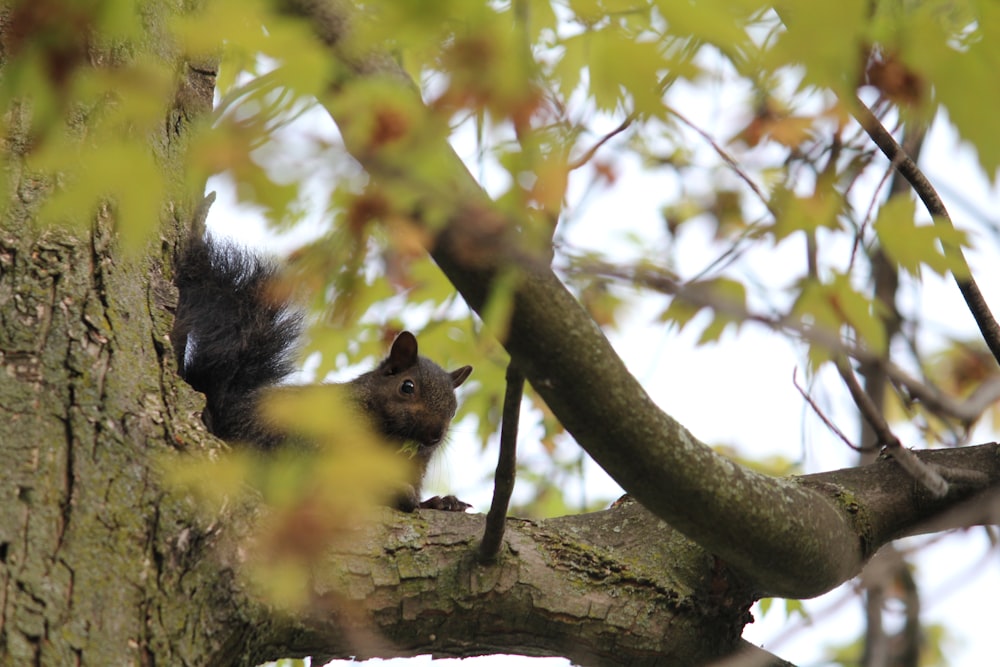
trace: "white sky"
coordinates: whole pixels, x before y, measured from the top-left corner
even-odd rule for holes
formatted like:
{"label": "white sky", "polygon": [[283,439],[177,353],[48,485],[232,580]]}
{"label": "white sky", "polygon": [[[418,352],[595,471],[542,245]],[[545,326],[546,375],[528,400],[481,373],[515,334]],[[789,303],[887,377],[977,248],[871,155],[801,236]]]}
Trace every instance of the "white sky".
{"label": "white sky", "polygon": [[[719,344],[696,348],[697,327],[678,333],[653,320],[667,302],[656,296],[641,300],[619,332],[611,333],[612,344],[658,404],[706,442],[731,444],[748,457],[782,456],[803,462],[808,473],[851,465],[856,454],[833,440],[820,422],[809,412],[792,383],[792,373],[802,360],[785,340],[760,328],[746,327],[738,337],[728,333]],[[916,575],[921,584],[924,623],[945,623],[956,641],[945,646],[951,667],[996,664],[996,632],[1000,609],[1000,558],[981,528],[944,539],[916,554]],[[658,209],[672,193],[662,174],[645,172],[633,161],[621,159],[622,173],[613,189],[590,194],[585,213],[574,222],[570,239],[577,247],[624,248],[614,238],[626,229],[658,242],[662,225]],[[755,608],[756,623],[747,626],[744,637],[801,666],[819,663],[825,645],[857,639],[862,628],[861,603],[842,588],[805,604],[813,620],[785,619],[780,601],[764,619]],[[921,163],[941,194],[959,228],[984,210],[998,218],[1000,192],[980,176],[969,149],[958,144],[955,134],[939,121],[928,140]],[[481,456],[471,427],[457,424],[442,463],[431,468],[427,491],[447,490],[472,503],[476,511],[486,512],[492,491],[487,481],[495,464],[495,450]],[[208,220],[214,232],[232,236],[249,245],[278,247],[251,211],[237,207],[226,179],[213,179],[209,186],[220,194]],[[975,331],[953,283],[931,278],[924,283],[921,306],[925,315],[932,312],[943,330]],[[720,140],[731,134],[733,101],[717,89],[696,99],[689,96],[679,109]],[[983,255],[970,253],[972,267],[989,303],[1000,313],[1000,278],[997,274],[996,245],[990,240]],[[714,255],[702,229],[684,233],[677,253],[691,268],[703,266]],[[756,271],[800,261],[801,250],[793,239],[774,250],[763,249],[754,261]],[[598,467],[587,468],[585,487],[568,494],[615,498],[621,491]],[[463,661],[463,665],[555,665],[567,661],[501,657]],[[320,112],[303,117],[307,139],[332,132],[329,121]],[[831,406],[832,415],[850,436],[857,432],[854,414],[842,404]],[[521,438],[519,458],[528,460],[539,451],[529,432]],[[474,146],[460,138],[457,143],[460,153],[472,160]],[[385,662],[389,665],[429,664],[429,658]],[[986,442],[997,436],[983,429],[972,442]],[[579,199],[580,182],[571,183],[570,202]],[[904,542],[905,549],[930,541],[924,538]],[[963,200],[973,203],[973,211],[962,207]],[[481,173],[478,165],[470,164],[473,173]],[[950,195],[961,191],[962,201]]]}

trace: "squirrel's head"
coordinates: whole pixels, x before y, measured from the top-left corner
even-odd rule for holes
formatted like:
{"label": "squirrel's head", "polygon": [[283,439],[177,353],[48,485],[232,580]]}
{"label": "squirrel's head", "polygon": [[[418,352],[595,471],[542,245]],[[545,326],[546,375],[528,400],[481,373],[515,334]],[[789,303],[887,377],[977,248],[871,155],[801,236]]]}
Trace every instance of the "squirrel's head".
{"label": "squirrel's head", "polygon": [[405,330],[394,341],[389,354],[374,370],[359,377],[352,382],[361,397],[366,411],[382,434],[391,440],[415,443],[418,447],[417,456],[428,457],[444,438],[457,408],[455,389],[469,377],[473,367],[465,366],[449,372],[430,360],[418,355],[416,337]]}

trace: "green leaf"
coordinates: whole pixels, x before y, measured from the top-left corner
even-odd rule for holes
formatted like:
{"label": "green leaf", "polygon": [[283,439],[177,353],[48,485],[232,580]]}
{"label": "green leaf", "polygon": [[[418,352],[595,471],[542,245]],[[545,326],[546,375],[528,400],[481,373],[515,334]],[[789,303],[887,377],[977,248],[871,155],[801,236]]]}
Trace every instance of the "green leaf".
{"label": "green leaf", "polygon": [[885,328],[882,320],[879,316],[881,309],[880,304],[867,295],[854,288],[848,276],[836,273],[829,287],[829,297],[832,308],[840,315],[843,322],[851,326],[860,341],[866,344],[868,348],[879,354],[884,351],[887,343]]}
{"label": "green leaf", "polygon": [[802,601],[794,599],[786,599],[784,602],[786,618],[789,618],[793,615],[797,615],[806,620],[810,620],[811,618]]}
{"label": "green leaf", "polygon": [[774,6],[787,29],[781,34],[772,48],[765,53],[763,62],[768,69],[774,70],[784,67],[798,65],[803,67],[803,84],[835,90],[842,97],[853,95],[856,75],[861,64],[863,38],[867,27],[869,2],[865,0],[843,0],[839,2],[815,2],[811,0],[783,0]]}
{"label": "green leaf", "polygon": [[760,610],[762,615],[766,615],[769,610],[774,602],[774,598],[764,598],[759,601]]}
{"label": "green leaf", "polygon": [[[662,109],[660,90],[660,76],[668,67],[660,46],[649,37],[638,37],[614,25],[605,28],[585,32],[565,39],[562,43],[564,53],[554,72],[558,79],[560,93],[566,98],[578,87],[583,67],[588,71],[589,93],[598,109],[609,111],[621,110],[630,100],[635,110],[649,114],[659,113]],[[621,63],[629,63],[626,68]]]}
{"label": "green leaf", "polygon": [[844,202],[840,193],[830,188],[818,188],[811,196],[800,196],[784,188],[778,188],[772,197],[772,207],[777,211],[778,215],[772,228],[776,240],[781,241],[793,233],[799,231],[810,233],[822,228],[835,229],[839,228],[838,218],[844,207]]}
{"label": "green leaf", "polygon": [[[835,338],[839,336],[842,327],[846,325],[851,327],[860,341],[876,352],[884,351],[886,344],[886,333],[880,316],[880,306],[869,297],[854,288],[848,275],[835,273],[830,281],[826,283],[810,279],[805,281],[792,312],[805,324],[816,329],[819,335]],[[821,344],[813,343],[810,347],[810,355],[816,350],[816,357],[810,357],[815,366],[828,359],[828,350]]]}
{"label": "green leaf", "polygon": [[514,294],[522,279],[522,274],[511,266],[502,271],[493,284],[492,289],[482,310],[481,315],[485,324],[498,339],[505,340],[514,306]]}
{"label": "green leaf", "polygon": [[656,5],[660,13],[667,21],[670,35],[693,38],[716,45],[725,52],[731,52],[749,40],[743,28],[737,21],[737,15],[734,11],[733,3],[719,0],[700,0],[696,2],[680,2],[676,0],[657,0]]}
{"label": "green leaf", "polygon": [[702,306],[693,305],[679,297],[674,297],[665,311],[660,314],[659,320],[663,322],[671,322],[677,326],[678,331],[682,331],[701,310]]}
{"label": "green leaf", "polygon": [[526,29],[532,43],[540,41],[546,32],[554,35],[558,25],[558,19],[554,10],[552,0],[528,0],[527,5]]}
{"label": "green leaf", "polygon": [[621,55],[631,43],[630,39],[617,29],[606,29],[586,33],[589,37],[588,43],[587,64],[589,76],[589,89],[597,108],[603,111],[614,111],[620,108],[624,98],[624,94],[621,76],[622,71],[621,62],[632,62]]}
{"label": "green leaf", "polygon": [[561,43],[562,54],[553,68],[553,74],[559,94],[564,99],[568,99],[577,89],[580,85],[587,58],[587,45],[589,38],[589,33],[584,33],[564,39]]}
{"label": "green leaf", "polygon": [[679,294],[673,299],[665,312],[659,318],[664,321],[673,321],[681,331],[702,309],[711,309],[712,317],[702,331],[698,341],[699,345],[717,341],[728,326],[734,324],[738,327],[742,321],[741,316],[746,309],[746,289],[743,283],[723,277],[687,284]]}
{"label": "green leaf", "polygon": [[950,271],[961,275],[965,273],[965,265],[960,258],[944,251],[942,247],[960,248],[968,242],[965,233],[955,229],[946,222],[928,225],[917,225],[915,221],[915,202],[907,195],[898,195],[893,197],[880,209],[873,227],[879,242],[890,260],[919,279],[923,265],[942,276]]}
{"label": "green leaf", "polygon": [[[870,30],[873,42],[880,44],[883,51],[902,65],[911,80],[903,83],[918,91],[933,91],[935,104],[943,104],[947,109],[949,117],[963,139],[972,143],[984,170],[995,182],[1000,168],[1000,132],[994,110],[1000,106],[1000,86],[995,85],[995,73],[1000,65],[1000,6],[995,2],[944,2],[926,0],[912,3],[879,3]],[[936,107],[918,110],[925,120],[931,119]]]}
{"label": "green leaf", "polygon": [[715,305],[715,316],[698,338],[698,345],[716,342],[721,338],[727,327],[732,324],[738,329],[742,321],[742,314],[746,309],[746,288],[742,283],[726,278],[717,278],[707,283],[706,288],[711,291],[710,301]]}

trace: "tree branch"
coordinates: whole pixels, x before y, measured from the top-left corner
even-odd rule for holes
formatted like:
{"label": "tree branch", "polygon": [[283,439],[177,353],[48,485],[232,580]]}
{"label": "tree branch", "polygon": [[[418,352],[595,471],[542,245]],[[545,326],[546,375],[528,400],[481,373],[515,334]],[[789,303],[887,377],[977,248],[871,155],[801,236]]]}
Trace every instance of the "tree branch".
{"label": "tree branch", "polygon": [[[481,565],[475,552],[484,521],[483,516],[432,511],[411,516],[386,509],[377,520],[359,527],[333,549],[313,573],[311,610],[304,614],[276,617],[269,606],[242,601],[253,634],[239,656],[248,667],[279,656],[313,655],[316,662],[336,657],[396,657],[430,653],[439,656],[462,657],[500,652],[539,656],[564,655],[578,664],[599,666],[679,664],[748,665],[788,665],[770,654],[738,640],[758,591],[714,556],[637,503],[627,501],[601,512],[541,521],[507,520],[505,555],[493,564]],[[982,471],[992,482],[992,491],[980,492],[981,486],[953,485],[946,498],[934,498],[887,456],[867,466],[793,478],[788,483],[812,489],[853,515],[853,539],[871,553],[896,537],[996,521],[1000,459],[1000,444],[917,453],[926,465]],[[705,637],[726,637],[728,641],[705,641]],[[380,634],[389,641],[371,640]]]}
{"label": "tree branch", "polygon": [[[644,505],[737,568],[751,575],[762,589],[776,595],[817,595],[856,573],[866,555],[857,548],[848,518],[827,500],[798,485],[746,469],[721,456],[693,437],[684,427],[659,409],[629,372],[597,326],[543,260],[535,260],[520,248],[516,222],[501,215],[445,141],[420,146],[423,157],[439,167],[433,178],[371,145],[358,122],[380,112],[375,108],[362,115],[338,108],[335,97],[323,102],[338,124],[348,149],[376,181],[394,184],[427,198],[414,208],[416,222],[438,233],[430,253],[473,310],[481,312],[500,272],[515,269],[520,278],[504,343],[514,361],[578,443],[618,482]],[[382,82],[401,81],[404,74],[390,58],[351,51],[347,44],[333,43],[335,57],[358,78],[375,76]],[[344,11],[331,28],[328,12],[309,13],[317,2],[292,2],[315,23],[319,35],[330,35],[351,20],[345,3],[323,4]],[[424,108],[411,83],[399,86],[397,94],[412,94],[414,108]],[[443,226],[423,217],[426,209],[447,220]],[[337,93],[349,88],[352,79],[345,74]]]}
{"label": "tree branch", "polygon": [[568,171],[572,171],[580,168],[592,160],[600,148],[613,138],[628,129],[637,118],[637,114],[631,114],[617,127],[602,137],[590,148],[581,156],[567,165]]}
{"label": "tree branch", "polygon": [[802,323],[798,318],[783,316],[770,316],[748,309],[745,304],[721,297],[713,291],[705,289],[698,283],[685,283],[670,272],[646,266],[638,267],[621,267],[588,259],[582,270],[575,267],[564,269],[568,271],[585,271],[589,274],[626,282],[631,285],[640,285],[684,300],[694,306],[711,308],[718,313],[732,319],[756,323],[775,331],[796,335],[803,340],[822,345],[832,352],[846,355],[861,362],[869,373],[873,369],[881,370],[912,399],[919,400],[928,411],[944,419],[956,419],[967,427],[981,418],[983,414],[1000,396],[1000,376],[995,376],[985,381],[968,396],[960,400],[946,394],[935,386],[917,379],[884,357],[862,347],[845,342],[835,333]]}
{"label": "tree branch", "polygon": [[[658,408],[624,365],[600,330],[542,259],[536,259],[519,245],[517,222],[496,209],[443,138],[412,137],[420,146],[419,161],[402,149],[404,139],[393,141],[390,151],[373,142],[362,121],[380,113],[377,107],[360,114],[338,107],[336,101],[357,81],[375,76],[381,82],[400,82],[394,100],[408,95],[413,113],[426,113],[415,87],[392,59],[383,54],[357,50],[335,38],[328,43],[344,74],[329,98],[322,102],[339,126],[347,148],[376,181],[397,186],[414,195],[411,212],[416,223],[436,235],[429,248],[433,257],[473,310],[481,313],[501,272],[519,277],[504,345],[515,362],[574,438],[607,472],[646,507],[749,578],[760,593],[803,598],[823,593],[854,575],[870,554],[857,539],[852,516],[834,501],[810,486],[761,474],[727,460],[693,437],[683,426]],[[348,3],[290,2],[323,37],[340,34],[353,18]],[[415,162],[434,163],[433,177],[412,168]],[[411,125],[422,128],[423,118],[414,118]]]}
{"label": "tree branch", "polygon": [[[855,118],[873,141],[902,175],[907,179],[933,218],[935,224],[953,228],[953,223],[943,203],[932,185],[917,166],[863,102],[855,96],[851,109]],[[1000,363],[1000,327],[991,312],[972,274],[961,248],[942,242],[944,254],[957,265],[963,267],[964,276],[954,275],[956,283],[988,346],[996,360]]]}
{"label": "tree branch", "polygon": [[507,512],[515,481],[516,469],[516,444],[519,427],[520,406],[523,394],[524,377],[511,361],[507,366],[506,377],[507,384],[504,401],[498,460],[494,478],[494,493],[490,509],[487,515],[483,537],[479,549],[479,559],[484,562],[491,562],[496,559],[502,545]]}
{"label": "tree branch", "polygon": [[[311,610],[253,639],[244,663],[249,666],[280,655],[290,657],[311,655],[318,664],[335,657],[390,657],[426,654],[459,658],[500,652],[534,656],[564,656],[578,664],[600,667],[631,665],[704,664],[723,657],[738,641],[745,614],[752,602],[752,594],[714,566],[715,559],[633,501],[609,511],[536,522],[508,518],[506,534],[510,552],[495,563],[483,566],[474,553],[483,524],[483,516],[430,511],[415,517],[386,509],[379,520],[362,526],[315,570]],[[347,640],[376,634],[389,639],[376,645]],[[273,619],[272,609],[249,609],[263,619]],[[705,642],[704,632],[730,641]],[[718,577],[703,576],[714,568]]]}
{"label": "tree branch", "polygon": [[912,451],[904,447],[898,438],[891,430],[872,398],[862,389],[848,363],[844,357],[838,356],[834,361],[840,375],[848,389],[863,419],[872,429],[878,441],[897,462],[936,497],[942,497],[948,492],[948,484],[936,470],[923,464]]}

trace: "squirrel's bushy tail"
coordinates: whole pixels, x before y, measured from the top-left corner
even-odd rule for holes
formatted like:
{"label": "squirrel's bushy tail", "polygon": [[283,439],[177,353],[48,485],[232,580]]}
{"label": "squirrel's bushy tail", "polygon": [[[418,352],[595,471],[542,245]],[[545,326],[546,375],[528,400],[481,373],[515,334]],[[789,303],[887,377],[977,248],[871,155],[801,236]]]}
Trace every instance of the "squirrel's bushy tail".
{"label": "squirrel's bushy tail", "polygon": [[210,236],[200,237],[194,232],[174,267],[179,298],[172,335],[181,376],[207,398],[205,420],[209,430],[224,440],[244,441],[268,448],[282,439],[260,422],[257,406],[260,391],[281,381],[294,370],[294,348],[302,329],[302,315],[273,294],[273,284],[278,270],[275,264],[234,245],[214,241]]}

